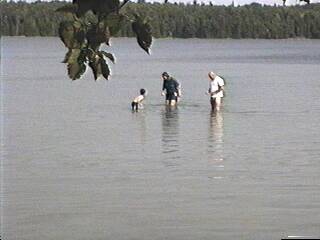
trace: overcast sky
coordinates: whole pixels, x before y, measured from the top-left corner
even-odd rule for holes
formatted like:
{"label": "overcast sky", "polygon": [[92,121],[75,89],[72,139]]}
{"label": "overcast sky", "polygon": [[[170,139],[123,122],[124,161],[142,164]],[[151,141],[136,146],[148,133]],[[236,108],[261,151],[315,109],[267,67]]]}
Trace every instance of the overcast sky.
{"label": "overcast sky", "polygon": [[[249,4],[253,2],[256,2],[262,4],[275,5],[273,4],[282,5],[282,0],[238,0],[234,0],[235,5],[240,5]],[[230,5],[232,2],[232,0],[211,0],[213,4],[222,5]],[[192,0],[169,0],[169,2],[180,2],[191,3],[194,1]],[[285,0],[287,1],[287,5],[292,5],[297,4],[299,0]],[[211,1],[209,0],[197,0],[197,2],[202,3],[200,2],[208,3]],[[311,3],[319,3],[320,1],[320,0],[311,0]],[[162,0],[145,0],[153,2],[151,1],[163,2]],[[25,0],[28,2],[32,2],[35,0]],[[47,0],[45,1],[49,1],[51,0]],[[305,3],[301,3],[301,5],[303,4]],[[134,1],[136,0],[131,0]]]}

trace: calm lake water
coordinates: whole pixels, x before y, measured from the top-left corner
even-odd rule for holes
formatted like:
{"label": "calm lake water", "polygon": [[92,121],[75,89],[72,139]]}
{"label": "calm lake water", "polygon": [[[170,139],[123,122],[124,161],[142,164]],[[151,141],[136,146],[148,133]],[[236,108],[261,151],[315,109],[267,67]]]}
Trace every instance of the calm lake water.
{"label": "calm lake water", "polygon": [[[72,82],[67,78],[65,65],[61,63],[66,50],[58,38],[7,38],[2,38],[1,66],[2,128],[2,182],[1,199],[2,209],[1,238],[7,240],[54,240],[58,239],[79,240],[129,240],[260,239],[275,239],[295,235],[320,237],[320,229],[320,44],[320,40],[155,40],[151,57],[144,53],[137,45],[134,39],[114,39],[110,51],[116,55],[117,63],[112,68],[113,75],[110,81],[94,81],[91,72],[87,72],[83,79]],[[226,78],[226,95],[222,111],[218,114],[211,114],[208,96],[204,95],[208,87],[207,73],[211,69]],[[160,74],[166,70],[182,82],[183,97],[177,109],[166,109],[161,92]],[[129,104],[142,86],[149,90],[144,108],[140,113],[132,113]]]}

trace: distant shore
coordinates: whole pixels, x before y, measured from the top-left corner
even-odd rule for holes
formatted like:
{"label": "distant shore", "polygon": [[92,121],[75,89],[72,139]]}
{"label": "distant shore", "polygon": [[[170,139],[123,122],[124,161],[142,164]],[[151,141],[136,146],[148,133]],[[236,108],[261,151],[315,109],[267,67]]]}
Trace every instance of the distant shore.
{"label": "distant shore", "polygon": [[[301,6],[290,6],[286,7],[262,5],[255,3],[249,5],[239,6],[222,6],[198,4],[168,3],[164,4],[156,3],[129,3],[123,10],[126,15],[130,15],[133,11],[137,11],[141,14],[150,17],[151,21],[153,36],[156,38],[185,38],[214,39],[286,39],[293,38],[320,39],[320,4],[313,4]],[[1,36],[58,36],[58,31],[59,23],[67,18],[62,14],[54,11],[59,8],[68,2],[36,2],[32,3],[18,2],[1,2]],[[118,35],[120,37],[134,37],[130,24],[124,24]]]}

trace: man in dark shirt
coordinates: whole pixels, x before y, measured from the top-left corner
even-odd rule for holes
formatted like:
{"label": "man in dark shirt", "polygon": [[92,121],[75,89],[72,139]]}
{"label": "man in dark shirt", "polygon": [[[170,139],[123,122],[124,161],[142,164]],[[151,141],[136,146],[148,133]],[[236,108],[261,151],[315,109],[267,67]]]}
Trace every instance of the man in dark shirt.
{"label": "man in dark shirt", "polygon": [[172,77],[166,72],[164,72],[163,74],[162,72],[163,85],[162,92],[162,96],[166,95],[166,104],[168,105],[175,106],[178,100],[179,99],[177,98],[181,96],[181,90],[180,85],[177,80],[176,80]]}

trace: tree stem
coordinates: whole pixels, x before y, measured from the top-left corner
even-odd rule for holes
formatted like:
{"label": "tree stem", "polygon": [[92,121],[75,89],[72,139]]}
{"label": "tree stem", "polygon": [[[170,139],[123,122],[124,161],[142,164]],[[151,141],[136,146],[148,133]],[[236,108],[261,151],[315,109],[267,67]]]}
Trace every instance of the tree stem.
{"label": "tree stem", "polygon": [[119,10],[127,3],[131,0],[124,0],[120,6],[119,5]]}

